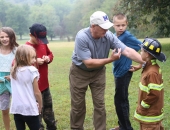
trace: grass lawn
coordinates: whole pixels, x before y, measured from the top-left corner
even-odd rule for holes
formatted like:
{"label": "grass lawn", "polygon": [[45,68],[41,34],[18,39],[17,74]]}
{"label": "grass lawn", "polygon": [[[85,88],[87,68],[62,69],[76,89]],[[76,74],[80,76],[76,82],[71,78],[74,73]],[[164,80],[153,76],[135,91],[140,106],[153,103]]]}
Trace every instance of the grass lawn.
{"label": "grass lawn", "polygon": [[[54,55],[54,59],[53,61],[49,66],[49,77],[50,87],[53,99],[53,106],[55,114],[55,116],[58,121],[57,126],[58,126],[58,130],[69,130],[70,128],[70,121],[69,123],[70,115],[69,117],[70,111],[70,96],[68,78],[69,70],[71,63],[71,57],[74,46],[74,42],[57,42],[53,41],[48,44],[48,45]],[[105,66],[107,66],[106,75],[106,81],[107,79],[106,86],[105,97],[107,117],[107,129],[111,128],[118,125],[117,122],[117,117],[115,111],[113,99],[114,95],[114,80],[112,72],[112,64],[109,64]],[[170,89],[168,89],[168,88],[170,84],[170,73],[169,75],[170,70],[169,66],[170,62],[169,59],[164,63],[162,63],[158,62],[162,69],[164,81],[165,94],[164,103],[165,103],[164,107],[165,117],[163,122],[165,129],[165,130],[169,130],[170,124],[170,113],[169,109],[170,95]],[[137,104],[136,105],[138,94],[138,82],[139,84],[141,69],[133,74],[133,77],[131,81],[129,91],[130,111],[131,115],[130,117],[132,125],[134,129],[135,130],[139,130],[139,124],[133,119],[133,115],[136,108]],[[85,122],[84,124],[85,130],[93,130],[93,123],[92,119],[93,113],[93,107],[90,90],[88,89],[86,96],[86,100],[87,110]],[[158,39],[162,43],[163,49],[163,53],[164,51],[166,55],[168,59],[170,55],[169,51],[170,49],[170,39],[166,38],[167,39]],[[1,112],[0,114],[0,130],[4,130]],[[13,117],[11,114],[11,122],[12,130],[15,130],[15,127]],[[23,41],[17,41],[21,44],[25,43],[24,39]]]}

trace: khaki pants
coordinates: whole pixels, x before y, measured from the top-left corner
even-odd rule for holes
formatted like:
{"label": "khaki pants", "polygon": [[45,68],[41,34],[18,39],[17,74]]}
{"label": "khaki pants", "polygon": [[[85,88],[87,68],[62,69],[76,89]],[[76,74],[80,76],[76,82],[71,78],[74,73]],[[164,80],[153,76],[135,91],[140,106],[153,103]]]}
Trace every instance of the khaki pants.
{"label": "khaki pants", "polygon": [[93,122],[95,130],[106,130],[106,115],[104,98],[105,88],[105,67],[99,70],[91,71],[92,72],[85,71],[72,64],[71,68],[70,69],[69,79],[70,83],[71,103],[70,121],[71,125],[71,129],[78,130],[83,130],[84,128],[83,126],[85,118],[86,111],[86,107],[85,98],[86,92],[89,86],[91,90],[92,97],[94,108],[93,118]]}
{"label": "khaki pants", "polygon": [[164,130],[164,126],[163,128],[161,121],[160,123],[154,124],[146,124],[140,123],[140,130]]}

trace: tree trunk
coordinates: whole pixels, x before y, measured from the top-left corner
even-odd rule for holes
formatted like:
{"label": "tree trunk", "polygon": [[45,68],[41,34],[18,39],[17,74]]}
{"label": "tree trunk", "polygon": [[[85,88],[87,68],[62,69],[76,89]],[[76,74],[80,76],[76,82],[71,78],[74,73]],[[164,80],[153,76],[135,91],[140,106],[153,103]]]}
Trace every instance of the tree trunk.
{"label": "tree trunk", "polygon": [[68,42],[70,42],[70,37],[68,35],[67,38]]}
{"label": "tree trunk", "polygon": [[22,34],[20,34],[20,40],[22,40]]}

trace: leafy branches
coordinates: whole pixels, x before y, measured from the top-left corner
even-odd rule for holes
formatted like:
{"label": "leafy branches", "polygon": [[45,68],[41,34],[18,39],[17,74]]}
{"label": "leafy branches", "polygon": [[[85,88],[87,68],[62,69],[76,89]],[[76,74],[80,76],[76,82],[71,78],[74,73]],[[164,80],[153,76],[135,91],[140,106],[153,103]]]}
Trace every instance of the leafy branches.
{"label": "leafy branches", "polygon": [[112,12],[120,12],[120,11],[127,14],[128,15],[129,23],[129,27],[133,27],[137,28],[140,25],[148,26],[153,25],[156,27],[155,33],[152,35],[160,36],[158,37],[169,36],[170,34],[170,15],[169,17],[170,11],[170,1],[168,0],[156,0],[158,1],[152,0],[121,0],[117,2],[117,3],[114,7],[114,11]]}

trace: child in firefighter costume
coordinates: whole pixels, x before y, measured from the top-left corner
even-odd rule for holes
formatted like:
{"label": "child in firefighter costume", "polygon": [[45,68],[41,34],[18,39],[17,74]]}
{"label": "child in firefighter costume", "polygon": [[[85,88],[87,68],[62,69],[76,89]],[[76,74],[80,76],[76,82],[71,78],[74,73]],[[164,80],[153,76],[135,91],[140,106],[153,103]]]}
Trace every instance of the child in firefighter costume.
{"label": "child in firefighter costume", "polygon": [[139,90],[138,105],[136,109],[134,117],[140,124],[140,130],[164,130],[163,126],[162,125],[163,116],[164,96],[164,91],[162,75],[161,70],[159,66],[156,61],[156,59],[157,59],[162,62],[166,61],[166,57],[161,51],[161,45],[159,41],[155,39],[147,37],[140,46],[141,46],[141,56],[144,61],[147,63],[143,65],[143,69],[141,75],[141,79],[139,85]]}

